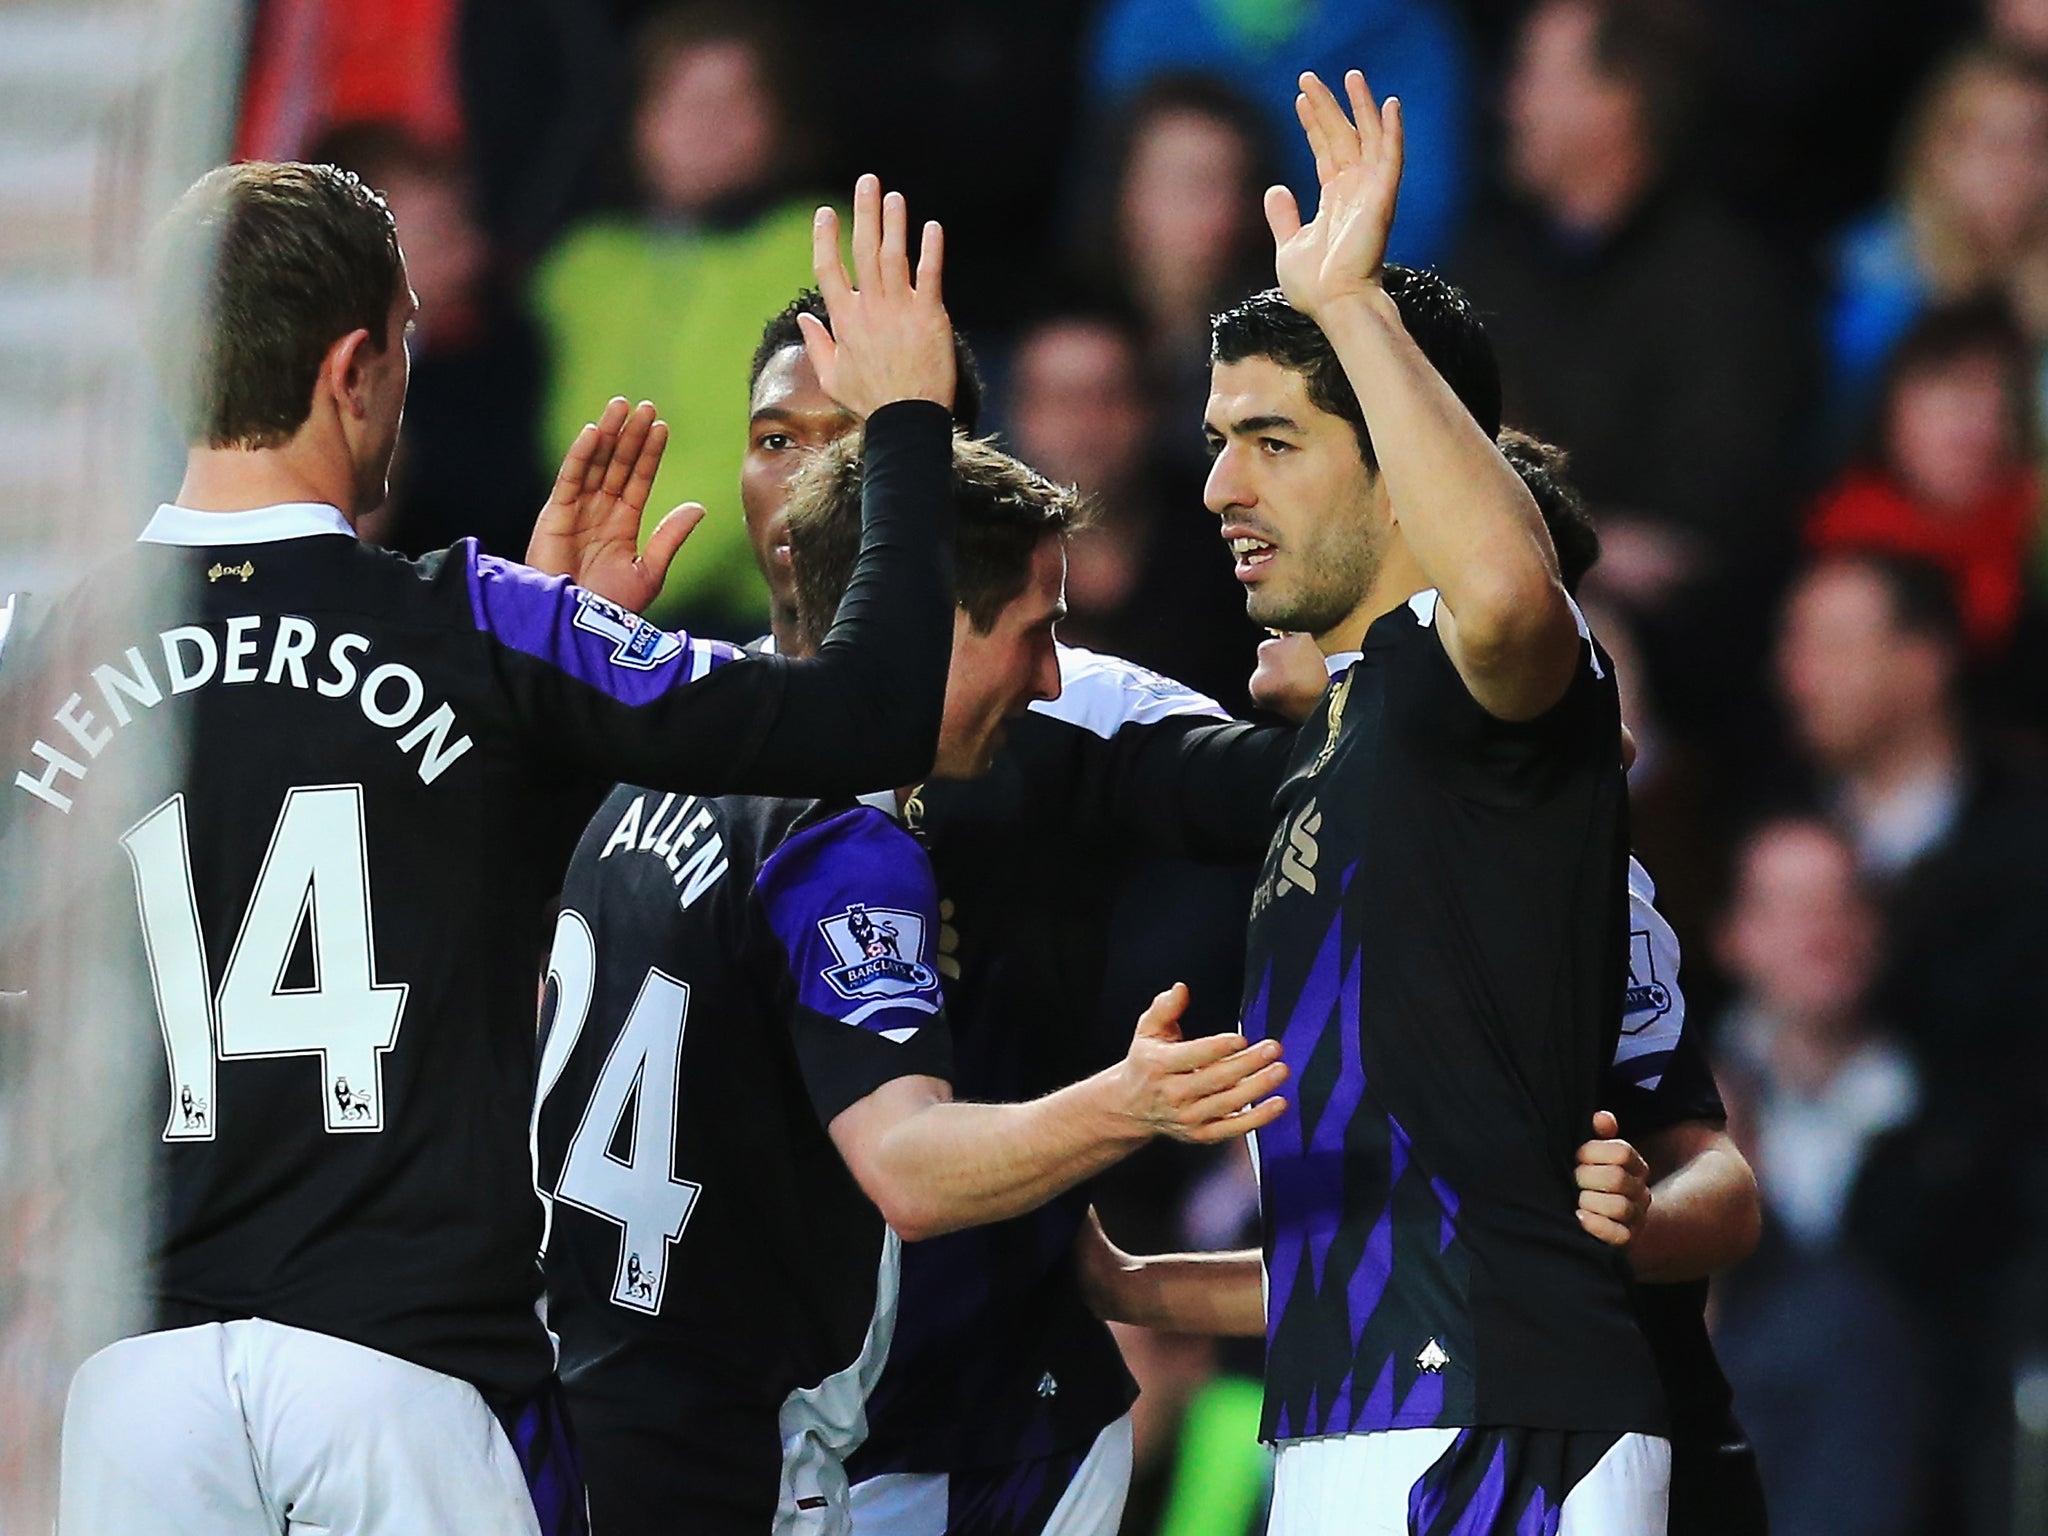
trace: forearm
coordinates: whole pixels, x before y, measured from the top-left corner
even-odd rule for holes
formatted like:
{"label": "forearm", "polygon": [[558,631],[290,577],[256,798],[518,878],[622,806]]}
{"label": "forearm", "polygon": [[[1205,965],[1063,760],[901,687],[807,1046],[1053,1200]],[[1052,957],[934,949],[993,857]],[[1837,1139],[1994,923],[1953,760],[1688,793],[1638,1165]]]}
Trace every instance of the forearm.
{"label": "forearm", "polygon": [[1760,1208],[1754,1174],[1735,1147],[1722,1136],[1652,1183],[1649,1215],[1626,1249],[1636,1278],[1657,1283],[1700,1279],[1738,1263],[1754,1249],[1760,1232]]}
{"label": "forearm", "polygon": [[1262,1337],[1266,1329],[1261,1255],[1256,1249],[1221,1253],[1138,1256],[1118,1254],[1107,1272],[1097,1274],[1088,1288],[1090,1304],[1103,1319],[1179,1333]]}
{"label": "forearm", "polygon": [[1147,852],[1222,864],[1256,864],[1265,854],[1272,827],[1271,807],[1295,744],[1293,728],[1191,718],[1168,723],[1128,725],[1102,746],[1107,765],[1101,824],[1131,836]]}
{"label": "forearm", "polygon": [[935,754],[949,665],[953,618],[953,503],[951,418],[945,407],[919,400],[894,402],[875,412],[866,426],[862,545],[838,614],[814,658],[788,663],[783,706],[759,747],[752,776],[766,793],[860,793],[914,782],[929,774]]}
{"label": "forearm", "polygon": [[912,1241],[1024,1214],[1121,1160],[1150,1137],[1150,1127],[1121,1107],[1110,1073],[1104,1073],[1025,1104],[933,1103],[896,1123],[878,1141],[866,1183],[900,1237]]}
{"label": "forearm", "polygon": [[1362,407],[1401,536],[1429,584],[1439,590],[1467,645],[1511,644],[1523,633],[1551,623],[1564,607],[1553,548],[1532,497],[1487,434],[1407,333],[1393,300],[1378,286],[1331,304],[1316,317],[1338,357]]}

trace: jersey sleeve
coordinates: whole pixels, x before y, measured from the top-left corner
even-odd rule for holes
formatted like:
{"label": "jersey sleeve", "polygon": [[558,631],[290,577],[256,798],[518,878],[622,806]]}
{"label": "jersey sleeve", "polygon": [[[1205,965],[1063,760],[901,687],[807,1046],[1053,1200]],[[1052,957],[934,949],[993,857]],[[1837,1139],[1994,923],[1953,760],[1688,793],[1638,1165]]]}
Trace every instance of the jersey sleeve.
{"label": "jersey sleeve", "polygon": [[863,539],[839,613],[814,658],[750,654],[723,642],[665,630],[585,589],[459,545],[448,559],[466,582],[469,620],[487,644],[494,695],[513,732],[548,757],[580,772],[696,794],[849,795],[917,780],[929,771],[936,747],[953,631],[951,418],[931,401],[901,401],[878,410],[867,423],[863,467]]}
{"label": "jersey sleeve", "polygon": [[1616,1051],[1602,1090],[1602,1106],[1614,1111],[1625,1137],[1646,1135],[1686,1121],[1725,1121],[1726,1113],[1705,1052],[1689,1023],[1679,975],[1680,949],[1676,935],[1654,904],[1655,888],[1644,868],[1632,857],[1629,867],[1629,972]]}
{"label": "jersey sleeve", "polygon": [[1062,750],[1047,754],[1043,775],[1055,781],[1034,786],[1038,804],[1059,806],[1064,823],[1147,852],[1220,863],[1257,863],[1271,836],[1272,806],[1295,742],[1293,728],[1236,722],[1218,703],[1193,689],[1132,663],[1076,647],[1061,648],[1062,693],[1058,700],[1032,705],[1033,715],[1062,724]]}
{"label": "jersey sleeve", "polygon": [[756,884],[757,899],[789,971],[789,1021],[800,1068],[821,1122],[828,1124],[842,1111],[898,1076],[951,1077],[951,1049],[936,961],[940,922],[935,884],[926,855],[910,836],[878,810],[860,806],[798,831],[761,865]]}
{"label": "jersey sleeve", "polygon": [[1611,761],[1619,773],[1620,733],[1619,697],[1612,667],[1574,604],[1580,634],[1578,666],[1562,698],[1544,714],[1528,721],[1502,721],[1474,699],[1444,646],[1437,624],[1437,593],[1421,592],[1405,606],[1414,627],[1401,633],[1397,679],[1389,691],[1390,707],[1401,712],[1404,738],[1417,744],[1436,783],[1465,799],[1495,805],[1527,805],[1548,797],[1562,776],[1582,768],[1589,761]]}

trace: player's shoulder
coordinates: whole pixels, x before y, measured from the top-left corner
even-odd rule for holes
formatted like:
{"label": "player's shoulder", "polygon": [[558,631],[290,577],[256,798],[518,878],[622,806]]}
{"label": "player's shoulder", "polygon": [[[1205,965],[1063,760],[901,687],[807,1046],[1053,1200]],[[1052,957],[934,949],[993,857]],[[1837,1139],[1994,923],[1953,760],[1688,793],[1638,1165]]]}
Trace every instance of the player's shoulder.
{"label": "player's shoulder", "polygon": [[1504,721],[1486,711],[1472,695],[1444,642],[1442,621],[1447,611],[1437,589],[1424,589],[1376,620],[1368,631],[1364,648],[1381,659],[1380,671],[1398,696],[1424,712],[1424,717],[1452,725],[1455,738],[1488,753],[1504,742],[1549,743],[1547,748],[1594,762],[1604,753],[1618,762],[1618,688],[1613,666],[1576,599],[1565,597],[1576,631],[1577,659],[1572,677],[1557,701],[1544,713],[1526,721]]}
{"label": "player's shoulder", "polygon": [[[926,1013],[936,1006],[935,958],[941,923],[935,880],[923,848],[888,812],[875,805],[819,802],[792,816],[777,847],[761,862],[754,885],[760,913],[792,964],[809,976],[814,971],[840,1000],[859,1000],[876,1007],[902,1002],[910,992],[934,994]],[[820,1011],[829,1011],[829,999],[819,993]]]}
{"label": "player's shoulder", "polygon": [[[1429,588],[1414,594],[1403,604],[1375,623],[1375,629],[1385,626],[1389,635],[1405,638],[1439,633],[1438,619],[1442,610],[1441,595],[1437,589]],[[1596,679],[1608,679],[1612,669],[1584,611],[1573,597],[1567,594],[1565,599],[1573,617],[1579,641],[1587,648],[1587,668]]]}
{"label": "player's shoulder", "polygon": [[1062,691],[1058,699],[1033,703],[1029,716],[1109,738],[1128,725],[1148,725],[1179,717],[1228,721],[1231,717],[1215,700],[1180,682],[1122,658],[1074,646],[1058,647]]}
{"label": "player's shoulder", "polygon": [[749,799],[734,808],[736,815],[753,820],[762,852],[755,883],[764,900],[773,905],[827,901],[868,893],[879,899],[917,902],[922,908],[935,905],[935,884],[926,851],[891,813],[877,804],[839,800],[802,802]]}

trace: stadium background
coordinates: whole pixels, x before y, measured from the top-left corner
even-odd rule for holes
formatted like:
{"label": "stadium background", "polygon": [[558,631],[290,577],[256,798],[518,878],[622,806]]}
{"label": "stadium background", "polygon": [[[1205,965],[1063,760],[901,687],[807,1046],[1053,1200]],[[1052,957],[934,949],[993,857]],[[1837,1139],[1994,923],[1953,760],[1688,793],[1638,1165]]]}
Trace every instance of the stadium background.
{"label": "stadium background", "polygon": [[[992,426],[1023,457],[1094,494],[1104,516],[1073,557],[1069,638],[1131,655],[1239,703],[1252,641],[1200,499],[1205,314],[1271,275],[1257,192],[1274,176],[1305,182],[1288,111],[1294,71],[1358,66],[1409,105],[1410,167],[1394,254],[1467,284],[1501,343],[1511,419],[1568,447],[1609,542],[1588,598],[1629,690],[1637,842],[1689,951],[1687,986],[1766,1196],[1768,1232],[1755,1259],[1717,1285],[1714,1325],[1784,1533],[2048,1532],[2048,691],[2039,469],[2048,384],[2048,0],[1545,0],[906,0],[667,7],[636,0],[12,0],[0,6],[0,593],[50,594],[171,493],[178,458],[140,365],[129,286],[142,232],[190,177],[229,154],[340,159],[389,192],[424,306],[397,490],[379,536],[411,549],[469,534],[516,554],[556,453],[611,392],[655,397],[678,430],[656,499],[711,504],[663,612],[738,637],[763,627],[735,492],[753,338],[807,272],[808,208],[871,168],[949,230],[948,298],[992,380]],[[0,1534],[46,1529],[55,1416],[70,1367],[132,1318],[146,1202],[104,1130],[128,1078],[101,1040],[34,1038],[0,998]],[[1145,1386],[1130,1531],[1230,1536],[1252,1520],[1260,1465],[1241,1428],[1254,1353],[1131,1332],[1126,1349]],[[1252,1198],[1241,1161],[1157,1156],[1104,1193],[1112,1232],[1134,1248],[1240,1241]]]}

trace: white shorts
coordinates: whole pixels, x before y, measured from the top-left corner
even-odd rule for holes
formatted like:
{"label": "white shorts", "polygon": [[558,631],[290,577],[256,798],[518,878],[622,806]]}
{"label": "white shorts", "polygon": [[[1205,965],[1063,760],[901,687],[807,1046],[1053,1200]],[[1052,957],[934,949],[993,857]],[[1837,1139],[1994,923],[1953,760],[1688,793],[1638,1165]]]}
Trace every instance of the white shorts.
{"label": "white shorts", "polygon": [[[1104,1428],[1077,1465],[1060,1456],[978,1474],[885,1474],[856,1483],[851,1490],[854,1536],[948,1536],[957,1518],[980,1532],[993,1529],[982,1495],[1016,1513],[1016,1525],[1003,1536],[1117,1536],[1134,1466],[1132,1421],[1128,1414]],[[1037,1500],[1002,1501],[1004,1491],[1019,1486],[1040,1468],[1057,1471],[1058,1480],[1048,1479]]]}
{"label": "white shorts", "polygon": [[470,1536],[540,1536],[541,1529],[519,1456],[484,1397],[471,1384],[327,1335],[256,1319],[146,1334],[117,1342],[87,1359],[72,1381],[63,1428],[58,1536],[273,1536],[304,1531],[325,1536]]}
{"label": "white shorts", "polygon": [[[1268,1536],[1431,1536],[1454,1529],[1475,1536],[1510,1536],[1521,1529],[1545,1529],[1543,1515],[1523,1525],[1531,1501],[1542,1499],[1544,1513],[1559,1509],[1557,1536],[1665,1536],[1671,1450],[1667,1440],[1635,1433],[1606,1438],[1539,1431],[1441,1429],[1400,1430],[1287,1441],[1279,1446]],[[1560,1474],[1575,1449],[1594,1464]]]}

